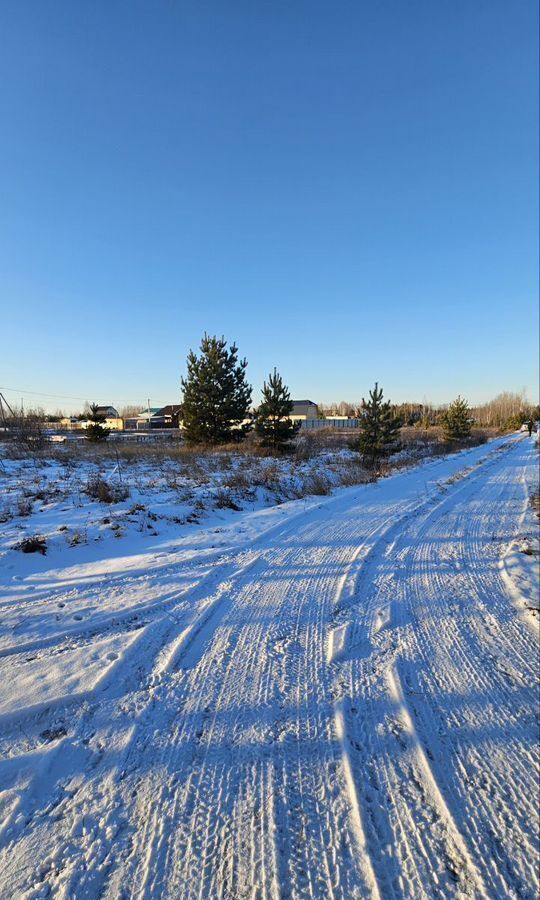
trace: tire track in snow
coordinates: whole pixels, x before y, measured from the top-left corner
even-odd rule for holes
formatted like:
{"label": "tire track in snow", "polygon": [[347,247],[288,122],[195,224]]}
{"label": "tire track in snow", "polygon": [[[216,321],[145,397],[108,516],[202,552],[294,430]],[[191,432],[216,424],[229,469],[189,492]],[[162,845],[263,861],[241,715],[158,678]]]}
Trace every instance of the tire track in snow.
{"label": "tire track in snow", "polygon": [[[462,510],[449,511],[444,531],[457,535],[459,568],[451,577],[440,575],[436,590],[431,590],[429,605],[422,600],[421,580],[441,571],[438,523],[427,524],[417,540],[423,554],[411,553],[411,563],[420,562],[419,578],[409,580],[414,591],[409,606],[416,608],[415,631],[426,671],[437,678],[436,688],[426,695],[435,700],[451,690],[460,700],[451,718],[435,704],[430,727],[442,731],[446,752],[450,749],[462,775],[451,779],[448,764],[440,769],[440,778],[448,783],[448,795],[461,798],[461,818],[487,882],[498,896],[532,896],[531,886],[535,881],[534,870],[526,860],[537,858],[537,850],[530,840],[531,824],[534,819],[534,774],[537,764],[534,751],[534,722],[520,721],[521,711],[534,709],[534,660],[537,656],[537,647],[510,606],[498,573],[499,540],[515,520],[513,495],[519,492],[519,480],[507,477],[503,470],[486,482]],[[421,692],[412,662],[406,664],[415,707],[425,710],[425,690]],[[441,647],[440,635],[449,602],[455,605],[456,623]],[[477,750],[475,733],[481,725],[486,732],[481,753]],[[496,730],[504,740],[504,763],[497,774],[497,759],[502,760]],[[471,708],[466,699],[472,685],[476,698]],[[430,733],[424,710],[422,720],[427,741]],[[523,849],[516,854],[512,834]],[[520,457],[524,448],[517,447],[512,457]],[[490,797],[486,797],[485,785],[489,785]],[[475,780],[474,797],[469,791]],[[500,833],[501,819],[507,824]],[[484,862],[495,858],[497,865]],[[461,731],[463,738],[453,740]],[[520,728],[520,737],[512,736]]]}
{"label": "tire track in snow", "polygon": [[[305,750],[299,760],[299,736],[306,731],[306,740],[316,747],[320,723],[311,711],[316,704],[308,704],[307,715],[294,716],[294,740],[284,742],[284,752],[274,755],[275,739],[273,733],[269,746],[257,763],[262,772],[271,770],[276,787],[275,801],[277,805],[274,822],[264,826],[275,835],[275,847],[264,854],[269,858],[283,858],[283,850],[288,864],[283,867],[278,860],[280,889],[284,896],[301,896],[308,884],[318,891],[332,882],[332,873],[339,869],[339,854],[335,847],[333,835],[336,830],[331,828],[323,803],[317,800],[317,792],[324,798],[326,791],[331,799],[334,790],[327,785],[327,756],[319,760],[318,766],[312,766],[313,775],[309,774]],[[180,860],[198,859],[198,880],[201,896],[244,896],[236,893],[242,883],[233,863],[229,860],[228,894],[213,893],[217,888],[215,873],[220,870],[220,853],[224,850],[214,827],[209,828],[207,822],[224,819],[234,823],[241,814],[242,801],[234,800],[236,788],[224,784],[222,770],[234,771],[235,764],[231,758],[212,768],[211,747],[219,743],[220,737],[218,716],[210,714],[202,732],[207,748],[201,763],[191,765],[200,773],[183,796],[177,798],[170,819],[186,821],[185,810],[191,811],[177,841],[172,841],[166,859],[156,857],[152,862],[153,871],[166,870],[175,863],[190,877],[189,863]],[[268,698],[266,685],[274,685],[271,673],[273,666],[263,667],[261,676],[260,657],[263,635],[262,631],[258,636],[248,635],[252,648],[252,656],[239,666],[245,648],[241,642],[236,644],[234,657],[227,668],[217,670],[212,649],[218,649],[218,638],[191,673],[191,678],[201,687],[201,696],[206,703],[213,690],[207,680],[217,673],[221,689],[213,705],[216,710],[231,702],[231,677],[234,681],[236,704],[240,707],[232,727],[241,733],[246,727],[242,705],[256,700],[260,707],[261,699],[271,708],[274,698]],[[325,669],[324,644],[325,622],[324,607],[312,603],[310,595],[313,589],[311,582],[301,607],[295,609],[290,597],[291,585],[284,579],[284,592],[275,606],[272,627],[268,642],[277,646],[283,633],[290,639],[286,683],[282,685],[283,699],[301,706],[305,680],[305,660],[310,661],[310,653],[300,652],[302,642],[311,639],[306,637],[312,614],[321,639],[317,640],[321,650],[314,665]],[[261,594],[260,581],[250,581],[239,616],[245,631],[248,622],[247,610],[258,611],[253,593]],[[307,827],[302,821],[307,816],[320,840],[316,855],[312,850],[306,858],[305,835]],[[317,576],[328,581],[327,613],[331,607],[334,579],[322,567]],[[291,795],[304,798],[298,808],[282,807],[280,797]],[[300,593],[306,583],[294,581],[294,594]],[[237,845],[235,856],[241,858],[248,850]],[[237,838],[247,831],[241,827],[231,827]],[[228,614],[219,625],[218,634],[228,626]],[[217,797],[217,803],[209,806],[204,800],[205,796]],[[182,768],[181,760],[176,756],[170,759],[174,767]],[[254,876],[252,870],[244,884],[245,893]],[[154,892],[158,887],[158,882],[150,878],[147,882]],[[271,733],[280,724],[274,721],[275,713],[270,718]],[[331,741],[331,708],[327,723],[328,736]],[[245,697],[242,690],[246,675],[251,684],[247,686]],[[196,892],[192,894],[184,885],[183,896],[199,896]],[[264,590],[266,605],[273,595]],[[335,748],[333,752],[335,768],[339,761]],[[212,860],[211,869],[205,869],[205,860]],[[183,739],[178,735],[172,743],[179,745]],[[227,810],[226,816],[219,811],[224,802]],[[310,670],[311,681],[315,685],[319,683]],[[323,784],[315,772],[324,772]],[[352,886],[350,896],[360,896]],[[275,873],[269,881],[276,885]],[[180,845],[187,838],[184,852]],[[239,783],[246,783],[245,773]],[[312,803],[314,812],[309,812]]]}
{"label": "tire track in snow", "polygon": [[[372,780],[374,791],[365,785],[365,770],[376,756],[384,758],[384,742],[389,740],[388,734],[394,734],[396,746],[402,745],[402,752],[407,748],[403,733],[403,713],[396,717],[388,701],[402,695],[394,660],[403,655],[410,658],[412,669],[418,666],[414,651],[414,631],[411,627],[410,611],[415,609],[413,601],[408,604],[403,588],[411,583],[410,571],[400,572],[402,596],[392,597],[392,583],[393,569],[402,565],[402,558],[411,556],[407,549],[400,555],[393,546],[390,553],[385,545],[389,531],[379,539],[380,555],[378,559],[376,546],[364,567],[363,580],[357,589],[365,588],[365,595],[360,599],[359,622],[351,622],[350,633],[364,632],[363,646],[367,659],[341,663],[342,668],[348,668],[348,717],[345,713],[347,731],[353,763],[356,755],[357,782],[362,785],[359,793],[374,847],[384,839],[384,834],[392,835],[397,847],[403,846],[402,856],[414,854],[418,861],[417,874],[409,868],[408,876],[416,885],[417,896],[424,896],[425,885],[430,884],[430,896],[441,896],[452,892],[452,883],[441,884],[440,873],[425,871],[426,842],[418,842],[416,849],[408,842],[400,843],[399,834],[407,831],[403,824],[411,809],[399,809],[399,799],[396,795],[400,779],[395,777],[397,768],[392,754],[387,754],[385,778],[377,771]],[[414,539],[420,552],[423,548],[421,540],[424,523],[438,522],[445,507],[458,505],[479,479],[475,476],[461,483],[460,489],[452,489],[448,499],[444,498],[434,509],[415,517],[396,526],[401,533],[396,545],[406,545],[408,532],[415,531]],[[455,866],[451,857],[456,857],[455,848],[463,845],[462,835],[456,825],[449,822],[452,818],[445,802],[442,818],[446,820],[441,851],[441,859],[449,847],[449,834],[454,848],[447,857],[452,877],[463,880],[463,862]],[[431,558],[421,577],[416,580],[419,584],[423,581],[423,592],[429,596],[431,609],[433,599],[439,599],[444,607],[444,578],[437,584],[438,562]],[[403,889],[399,872],[408,870],[402,859],[393,869],[395,878],[383,880],[385,896],[400,895]],[[467,852],[465,888],[477,895],[485,892],[471,864],[471,854]],[[415,801],[410,785],[414,785],[419,772],[424,776],[417,781],[425,793],[426,767],[427,760],[424,753],[422,766],[410,766],[409,801],[414,805]],[[390,791],[391,804],[380,804],[381,789]],[[377,608],[392,609],[392,617],[381,621]],[[368,699],[357,703],[357,686],[361,684]],[[435,629],[431,652],[440,644],[440,632]],[[497,468],[499,460],[487,462],[485,469]],[[384,878],[393,867],[385,865],[380,874]],[[429,655],[422,661],[429,669]],[[484,680],[483,689],[488,692],[489,684]],[[505,702],[511,707],[511,699],[506,695]],[[347,655],[346,648],[340,652],[342,658]],[[373,806],[379,805],[378,811],[373,815]],[[429,733],[423,736],[429,745]],[[471,665],[470,660],[464,659],[465,665]],[[428,788],[431,777],[427,775]],[[431,858],[436,861],[436,851]],[[353,645],[351,655],[356,653]],[[389,679],[393,689],[388,688]],[[476,546],[469,541],[467,546]],[[434,883],[434,874],[439,881]]]}

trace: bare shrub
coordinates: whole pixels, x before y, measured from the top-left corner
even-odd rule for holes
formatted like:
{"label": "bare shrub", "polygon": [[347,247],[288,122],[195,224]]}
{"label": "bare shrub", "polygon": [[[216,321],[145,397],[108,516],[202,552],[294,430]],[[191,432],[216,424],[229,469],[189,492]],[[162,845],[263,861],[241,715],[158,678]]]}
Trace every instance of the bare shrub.
{"label": "bare shrub", "polygon": [[220,509],[224,509],[227,508],[236,511],[240,511],[241,507],[236,503],[230,491],[224,488],[218,488],[214,495],[215,506]]}
{"label": "bare shrub", "polygon": [[321,437],[313,432],[300,433],[297,439],[295,446],[295,455],[298,460],[308,460],[317,455],[320,450],[320,445]]}
{"label": "bare shrub", "polygon": [[33,510],[33,505],[30,499],[26,497],[19,497],[17,501],[17,515],[21,517],[26,517],[30,516]]}
{"label": "bare shrub", "polygon": [[227,473],[222,481],[222,486],[240,499],[249,502],[254,502],[256,495],[254,472],[258,470],[258,466],[252,462],[248,462],[248,464],[239,469],[235,469]]}
{"label": "bare shrub", "polygon": [[230,470],[232,465],[232,458],[230,453],[214,451],[213,453],[207,453],[205,461],[207,470],[213,472],[218,472]]}
{"label": "bare shrub", "polygon": [[28,451],[35,452],[43,450],[47,442],[47,438],[44,432],[43,425],[39,418],[35,416],[22,416],[17,419],[14,431],[16,442],[23,451]]}
{"label": "bare shrub", "polygon": [[197,524],[204,513],[206,508],[203,500],[199,497],[195,499],[191,513],[186,517],[185,522],[192,524]]}
{"label": "bare shrub", "polygon": [[177,468],[172,468],[169,466],[165,466],[162,471],[164,480],[168,488],[172,490],[178,490],[181,485],[183,479],[180,472]]}
{"label": "bare shrub", "polygon": [[438,455],[445,455],[465,449],[485,444],[488,438],[487,432],[484,429],[476,428],[471,430],[471,434],[467,438],[458,440],[445,440],[433,451]]}
{"label": "bare shrub", "polygon": [[70,535],[68,540],[69,546],[75,546],[84,543],[88,543],[87,533],[86,529],[82,530],[77,529]]}
{"label": "bare shrub", "polygon": [[222,483],[225,487],[235,491],[243,492],[249,490],[252,486],[252,480],[248,475],[246,469],[237,469],[228,473],[224,478]]}
{"label": "bare shrub", "polygon": [[129,488],[122,484],[111,485],[97,474],[89,478],[86,485],[85,492],[92,498],[104,503],[114,503],[123,501],[129,497]]}
{"label": "bare shrub", "polygon": [[50,502],[53,498],[57,497],[62,493],[58,487],[48,484],[46,486],[35,491],[32,495],[34,500],[38,500],[42,502]]}
{"label": "bare shrub", "polygon": [[0,509],[0,524],[6,523],[12,519],[12,511],[7,507],[3,507],[5,508]]}
{"label": "bare shrub", "polygon": [[182,485],[178,490],[178,498],[180,502],[185,503],[189,503],[193,500],[194,496],[194,489],[188,485]]}
{"label": "bare shrub", "polygon": [[198,486],[204,486],[210,484],[211,480],[210,476],[202,466],[198,465],[191,468],[189,476],[192,481]]}
{"label": "bare shrub", "polygon": [[480,445],[486,443],[490,435],[487,429],[473,427],[471,431],[471,435],[469,439],[472,446]]}
{"label": "bare shrub", "polygon": [[[415,427],[405,427],[401,429],[400,438],[402,449],[413,453],[418,450],[418,455],[426,455],[426,451],[433,455],[445,455],[454,451],[483,444],[491,437],[495,436],[495,430],[483,428],[473,427],[469,437],[460,441],[445,440],[443,429],[439,426],[434,426],[427,429]],[[392,467],[396,467],[390,457],[388,465]]]}
{"label": "bare shrub", "polygon": [[47,542],[46,538],[38,535],[33,535],[22,539],[16,546],[16,549],[24,553],[33,553],[38,552],[43,555],[45,555],[47,551]]}
{"label": "bare shrub", "polygon": [[425,428],[418,426],[404,426],[400,432],[400,441],[402,449],[408,450],[420,447],[421,448],[433,447],[444,440],[441,426],[436,426]]}
{"label": "bare shrub", "polygon": [[367,472],[360,462],[355,460],[349,460],[339,471],[339,478],[341,486],[353,486],[359,484],[369,483],[373,481],[373,474]]}
{"label": "bare shrub", "polygon": [[319,472],[312,472],[303,482],[303,496],[310,495],[321,496],[328,495],[332,489],[332,484],[328,477],[324,474]]}
{"label": "bare shrub", "polygon": [[278,492],[281,486],[282,474],[281,468],[277,462],[272,462],[268,464],[262,464],[253,470],[253,485],[256,487],[261,487],[271,492]]}
{"label": "bare shrub", "polygon": [[352,440],[354,442],[358,434],[357,430],[327,427],[310,430],[301,429],[296,442],[295,454],[298,459],[310,459],[324,451],[338,451],[348,447]]}

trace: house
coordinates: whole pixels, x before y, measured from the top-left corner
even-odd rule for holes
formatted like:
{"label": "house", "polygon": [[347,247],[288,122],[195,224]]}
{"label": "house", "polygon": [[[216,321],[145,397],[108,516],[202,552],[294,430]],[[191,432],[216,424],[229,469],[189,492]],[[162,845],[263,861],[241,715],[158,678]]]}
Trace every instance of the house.
{"label": "house", "polygon": [[309,400],[292,400],[293,407],[289,417],[294,421],[303,421],[318,418],[318,408],[316,404]]}
{"label": "house", "polygon": [[97,406],[96,414],[104,419],[119,419],[119,413],[114,407],[109,405],[110,406]]}
{"label": "house", "polygon": [[[75,416],[61,418],[59,423],[59,427],[70,431],[78,431],[85,430],[89,424],[89,420]],[[124,420],[118,416],[102,418],[100,422],[101,426],[111,431],[124,431]],[[102,407],[102,409],[111,409],[111,407]]]}
{"label": "house", "polygon": [[155,407],[146,409],[136,417],[129,418],[125,420],[125,426],[126,430],[134,430],[174,429],[179,428],[179,417],[181,410],[180,405],[171,404],[160,408]]}
{"label": "house", "polygon": [[148,430],[151,426],[150,422],[153,416],[160,412],[160,408],[155,407],[153,408],[148,408],[136,416],[125,420],[125,428],[129,430]]}
{"label": "house", "polygon": [[69,416],[61,419],[59,424],[61,429],[72,430],[81,430],[86,427],[86,421],[81,419],[77,416]]}
{"label": "house", "polygon": [[181,414],[181,406],[178,404],[170,404],[162,408],[150,419],[150,428],[179,428],[179,418]]}
{"label": "house", "polygon": [[124,420],[119,417],[106,417],[103,423],[103,427],[104,427],[111,431],[124,431]]}

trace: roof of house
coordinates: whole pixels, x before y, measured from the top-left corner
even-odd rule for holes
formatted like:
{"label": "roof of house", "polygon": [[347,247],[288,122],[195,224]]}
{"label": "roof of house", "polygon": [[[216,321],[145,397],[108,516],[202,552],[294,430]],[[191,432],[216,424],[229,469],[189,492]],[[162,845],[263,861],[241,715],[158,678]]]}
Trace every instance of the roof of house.
{"label": "roof of house", "polygon": [[147,408],[138,414],[137,418],[148,418],[158,414],[161,412],[161,408]]}
{"label": "roof of house", "polygon": [[317,406],[317,404],[310,400],[292,400],[293,404],[298,405],[308,405]]}
{"label": "roof of house", "polygon": [[97,407],[97,414],[104,414],[108,412],[110,410],[114,411],[116,413],[117,412],[115,408],[110,404],[108,405],[101,405]]}
{"label": "roof of house", "polygon": [[170,404],[163,407],[159,410],[159,416],[177,416],[181,409],[181,407],[179,404]]}

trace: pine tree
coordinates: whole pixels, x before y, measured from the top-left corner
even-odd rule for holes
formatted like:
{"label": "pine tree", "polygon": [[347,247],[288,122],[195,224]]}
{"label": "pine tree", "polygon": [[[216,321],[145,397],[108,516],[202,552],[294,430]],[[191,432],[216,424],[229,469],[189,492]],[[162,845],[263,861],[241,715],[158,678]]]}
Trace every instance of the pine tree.
{"label": "pine tree", "polygon": [[106,418],[98,413],[98,407],[95,403],[90,405],[90,410],[88,414],[88,423],[86,427],[86,432],[85,436],[87,441],[94,442],[102,442],[106,440],[110,434],[110,430],[106,428],[101,424]]}
{"label": "pine tree", "polygon": [[294,423],[290,418],[293,405],[288,388],[284,385],[281,377],[274,368],[273,374],[269,375],[268,382],[264,382],[262,392],[263,400],[257,410],[255,430],[261,441],[262,446],[269,447],[275,452],[284,452],[300,428],[300,422]]}
{"label": "pine tree", "polygon": [[363,461],[370,469],[377,470],[382,460],[397,450],[400,421],[394,417],[390,402],[383,402],[383,392],[375,382],[374,390],[370,391],[368,403],[362,398],[362,407],[360,419],[360,434],[357,447],[362,455]]}
{"label": "pine tree", "polygon": [[188,443],[216,445],[243,438],[251,426],[243,424],[248,415],[252,389],[246,380],[245,371],[248,363],[245,359],[238,361],[238,350],[234,343],[228,348],[224,338],[211,337],[205,334],[201,342],[200,355],[190,351],[187,361],[187,377],[181,380],[183,392],[183,433]]}
{"label": "pine tree", "polygon": [[441,416],[441,420],[443,427],[443,432],[445,440],[461,440],[470,436],[471,430],[471,411],[466,401],[459,396],[449,407],[447,411]]}

